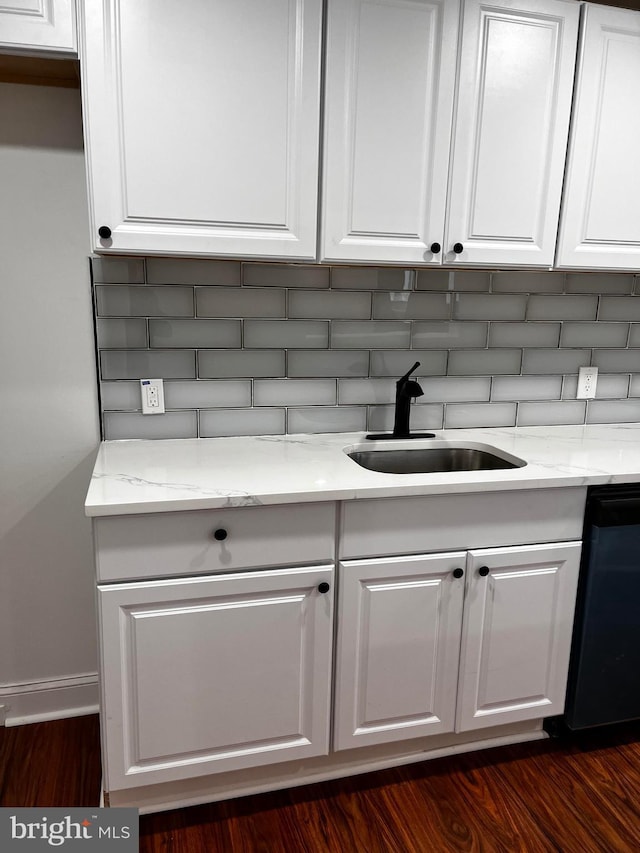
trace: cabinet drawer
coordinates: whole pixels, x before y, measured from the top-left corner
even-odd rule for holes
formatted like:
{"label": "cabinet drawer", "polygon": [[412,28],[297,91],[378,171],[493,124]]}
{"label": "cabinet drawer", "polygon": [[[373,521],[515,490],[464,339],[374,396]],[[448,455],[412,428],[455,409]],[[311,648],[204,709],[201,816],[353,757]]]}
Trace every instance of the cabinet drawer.
{"label": "cabinet drawer", "polygon": [[539,490],[507,491],[472,494],[374,499],[345,502],[343,506],[339,553],[341,558],[378,556],[476,548],[561,541],[581,538],[587,488],[576,487]]}
{"label": "cabinet drawer", "polygon": [[[100,518],[94,519],[94,535],[98,581],[103,582],[123,580],[206,574],[230,571],[238,569],[306,564],[334,560],[335,504],[328,502],[289,506],[254,507]],[[226,531],[226,538],[217,540],[215,531]]]}

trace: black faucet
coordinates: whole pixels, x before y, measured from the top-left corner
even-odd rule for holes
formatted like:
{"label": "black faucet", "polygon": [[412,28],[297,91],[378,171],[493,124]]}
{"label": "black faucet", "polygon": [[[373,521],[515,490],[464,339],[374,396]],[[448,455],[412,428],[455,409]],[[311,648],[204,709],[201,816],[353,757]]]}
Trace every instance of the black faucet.
{"label": "black faucet", "polygon": [[365,435],[367,439],[382,440],[387,439],[430,438],[434,437],[434,433],[410,433],[410,411],[412,398],[422,396],[424,392],[418,382],[409,378],[411,374],[421,363],[416,361],[407,373],[397,380],[396,385],[394,427],[392,433],[372,434]]}
{"label": "black faucet", "polygon": [[416,398],[423,395],[423,390],[417,381],[409,379],[410,375],[420,364],[420,362],[416,362],[405,375],[396,381],[395,410],[393,434],[393,438],[408,438],[410,435],[410,410],[412,398]]}

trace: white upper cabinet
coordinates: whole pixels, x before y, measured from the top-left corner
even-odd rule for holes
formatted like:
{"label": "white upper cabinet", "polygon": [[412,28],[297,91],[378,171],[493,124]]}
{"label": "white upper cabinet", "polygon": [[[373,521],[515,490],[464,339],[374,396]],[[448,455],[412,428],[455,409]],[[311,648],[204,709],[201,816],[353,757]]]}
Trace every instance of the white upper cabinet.
{"label": "white upper cabinet", "polygon": [[90,0],[80,5],[82,78],[93,246],[99,252],[263,256],[316,259],[316,238],[322,0],[189,0],[179,3],[158,3],[154,0]]}
{"label": "white upper cabinet", "polygon": [[456,1],[444,0],[328,0],[327,61],[325,101],[323,257],[327,259],[422,263],[440,259],[429,250],[432,243],[443,239],[450,134],[454,92],[459,11]]}
{"label": "white upper cabinet", "polygon": [[[448,212],[443,261],[447,263],[549,266],[553,265],[570,115],[579,19],[579,4],[565,0],[502,0],[487,2],[465,2],[464,7],[457,107],[452,150]],[[462,252],[454,254],[453,245],[462,244]]]}
{"label": "white upper cabinet", "polygon": [[569,122],[580,5],[568,0],[464,2],[456,91],[459,4],[442,0],[329,0],[328,21],[323,234],[322,256],[326,259],[431,264],[551,266],[553,262]]}
{"label": "white upper cabinet", "polygon": [[23,53],[46,55],[75,55],[77,50],[76,37],[75,5],[74,0],[0,0],[0,52]]}
{"label": "white upper cabinet", "polygon": [[557,265],[561,267],[636,269],[640,266],[640,158],[637,153],[640,136],[640,110],[637,105],[640,88],[640,12],[586,4],[583,37],[579,66],[561,226],[558,245]]}

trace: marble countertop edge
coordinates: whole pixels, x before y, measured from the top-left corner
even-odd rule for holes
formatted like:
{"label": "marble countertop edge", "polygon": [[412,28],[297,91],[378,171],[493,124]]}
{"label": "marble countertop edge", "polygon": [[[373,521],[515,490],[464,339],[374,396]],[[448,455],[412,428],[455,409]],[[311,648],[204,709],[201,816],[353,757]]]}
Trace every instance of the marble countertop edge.
{"label": "marble countertop edge", "polygon": [[327,501],[344,501],[375,498],[498,491],[640,482],[640,424],[636,424],[449,430],[438,431],[435,438],[442,443],[487,445],[527,461],[525,467],[502,470],[421,474],[384,474],[363,469],[347,456],[346,450],[361,446],[380,450],[403,446],[417,448],[429,446],[431,439],[403,442],[365,442],[364,433],[190,439],[105,441],[100,446],[85,506],[86,515],[92,517]]}

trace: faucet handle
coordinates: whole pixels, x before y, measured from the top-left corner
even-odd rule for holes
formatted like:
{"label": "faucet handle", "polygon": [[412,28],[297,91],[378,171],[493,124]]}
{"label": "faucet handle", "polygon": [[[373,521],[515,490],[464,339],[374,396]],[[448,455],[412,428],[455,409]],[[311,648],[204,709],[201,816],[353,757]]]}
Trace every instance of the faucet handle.
{"label": "faucet handle", "polygon": [[417,361],[398,381],[398,383],[402,383],[409,379],[409,377],[421,363]]}

